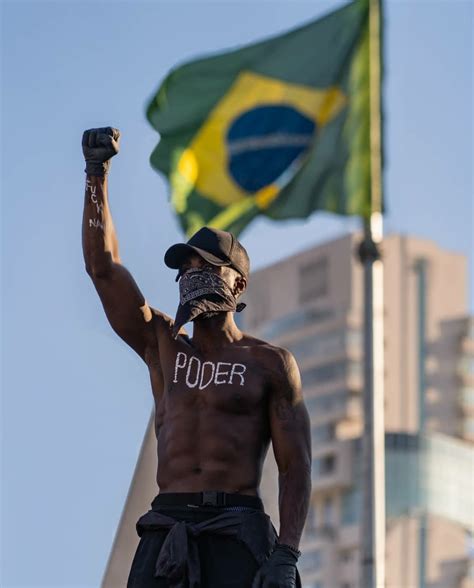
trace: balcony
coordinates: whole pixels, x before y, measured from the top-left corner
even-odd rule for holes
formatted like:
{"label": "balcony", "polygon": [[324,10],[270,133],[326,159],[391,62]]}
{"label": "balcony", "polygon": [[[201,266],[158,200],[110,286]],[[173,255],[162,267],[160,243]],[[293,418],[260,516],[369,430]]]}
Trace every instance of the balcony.
{"label": "balcony", "polygon": [[463,354],[458,362],[457,371],[458,375],[462,383],[467,384],[474,382],[474,356],[469,354]]}
{"label": "balcony", "polygon": [[326,491],[332,489],[349,487],[352,483],[353,478],[352,463],[352,454],[351,443],[346,441],[336,441],[323,447],[314,449],[312,468],[312,486],[313,492],[317,492]]}
{"label": "balcony", "polygon": [[338,549],[351,548],[355,548],[360,545],[360,528],[358,524],[344,524],[339,528],[338,533]]}
{"label": "balcony", "polygon": [[462,422],[462,431],[461,433],[463,438],[469,442],[474,442],[474,416],[470,415],[466,415]]}
{"label": "balcony", "polygon": [[362,400],[359,394],[350,391],[346,389],[336,389],[335,391],[305,396],[305,403],[309,413],[313,427],[334,421],[339,427],[339,423],[347,421],[351,422],[360,420],[362,416]]}
{"label": "balcony", "polygon": [[321,325],[333,320],[341,318],[341,312],[337,313],[333,308],[323,307],[301,308],[293,312],[273,320],[264,322],[258,325],[251,325],[258,336],[267,340],[275,341],[288,334],[314,325]]}
{"label": "balcony", "polygon": [[313,528],[309,529],[305,529],[304,534],[302,540],[302,550],[307,548],[311,548],[318,545],[328,542],[334,542],[338,536],[338,532],[336,527],[332,526],[320,526]]}
{"label": "balcony", "polygon": [[462,354],[474,356],[474,339],[469,338],[465,337],[466,338],[461,339],[460,346],[460,351]]}
{"label": "balcony", "polygon": [[323,555],[321,549],[314,549],[306,548],[301,557],[299,561],[298,568],[302,574],[315,573],[320,571],[322,567]]}
{"label": "balcony", "polygon": [[458,404],[461,411],[464,415],[474,415],[474,386],[464,386],[460,391],[458,399]]}
{"label": "balcony", "polygon": [[336,386],[340,388],[352,390],[362,390],[363,384],[363,371],[361,362],[350,361],[344,357],[330,362],[319,363],[310,365],[301,369],[301,374],[303,387],[305,391],[316,390],[324,390],[326,386]]}

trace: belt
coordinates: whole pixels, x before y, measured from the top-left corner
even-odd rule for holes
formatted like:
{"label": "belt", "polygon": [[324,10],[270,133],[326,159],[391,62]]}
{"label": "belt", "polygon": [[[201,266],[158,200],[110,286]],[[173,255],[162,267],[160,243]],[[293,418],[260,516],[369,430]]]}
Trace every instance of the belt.
{"label": "belt", "polygon": [[263,503],[259,497],[234,493],[234,494],[217,491],[204,491],[195,493],[161,493],[155,497],[152,503],[152,509],[156,506],[188,506],[197,507],[201,506],[220,507],[232,506],[241,507],[246,507],[263,510]]}

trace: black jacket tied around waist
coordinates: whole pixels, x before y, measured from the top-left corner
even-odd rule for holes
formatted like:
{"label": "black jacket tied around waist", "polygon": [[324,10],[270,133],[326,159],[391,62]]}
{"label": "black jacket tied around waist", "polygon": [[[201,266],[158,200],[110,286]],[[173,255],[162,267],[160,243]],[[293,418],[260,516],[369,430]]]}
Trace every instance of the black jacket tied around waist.
{"label": "black jacket tied around waist", "polygon": [[224,511],[209,519],[199,522],[191,522],[177,519],[156,510],[150,510],[137,521],[137,530],[139,537],[146,531],[169,530],[156,561],[155,576],[166,578],[172,588],[202,588],[198,547],[195,540],[201,533],[209,533],[231,537],[245,544],[260,566],[270,554],[277,539],[275,531],[268,516],[264,512],[256,511]]}

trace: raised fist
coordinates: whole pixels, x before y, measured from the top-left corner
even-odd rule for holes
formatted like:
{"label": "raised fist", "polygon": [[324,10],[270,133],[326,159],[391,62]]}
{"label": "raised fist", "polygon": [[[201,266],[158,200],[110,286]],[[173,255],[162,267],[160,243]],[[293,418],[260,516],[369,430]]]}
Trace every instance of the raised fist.
{"label": "raised fist", "polygon": [[120,134],[119,130],[111,127],[91,129],[84,131],[82,141],[82,148],[86,163],[86,168],[85,170],[88,175],[103,176],[108,173],[110,165],[110,159],[119,152],[119,146]]}

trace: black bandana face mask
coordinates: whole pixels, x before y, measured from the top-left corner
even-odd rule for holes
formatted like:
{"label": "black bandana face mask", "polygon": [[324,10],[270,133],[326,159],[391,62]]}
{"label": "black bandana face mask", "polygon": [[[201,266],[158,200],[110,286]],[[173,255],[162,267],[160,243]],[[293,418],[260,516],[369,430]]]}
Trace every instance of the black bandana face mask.
{"label": "black bandana face mask", "polygon": [[180,301],[175,320],[173,331],[173,336],[176,338],[181,327],[188,322],[192,321],[204,313],[227,312],[239,312],[243,310],[246,305],[242,303],[237,303],[236,299],[230,288],[225,281],[221,277],[211,270],[195,268],[187,271],[181,276],[179,283]]}

